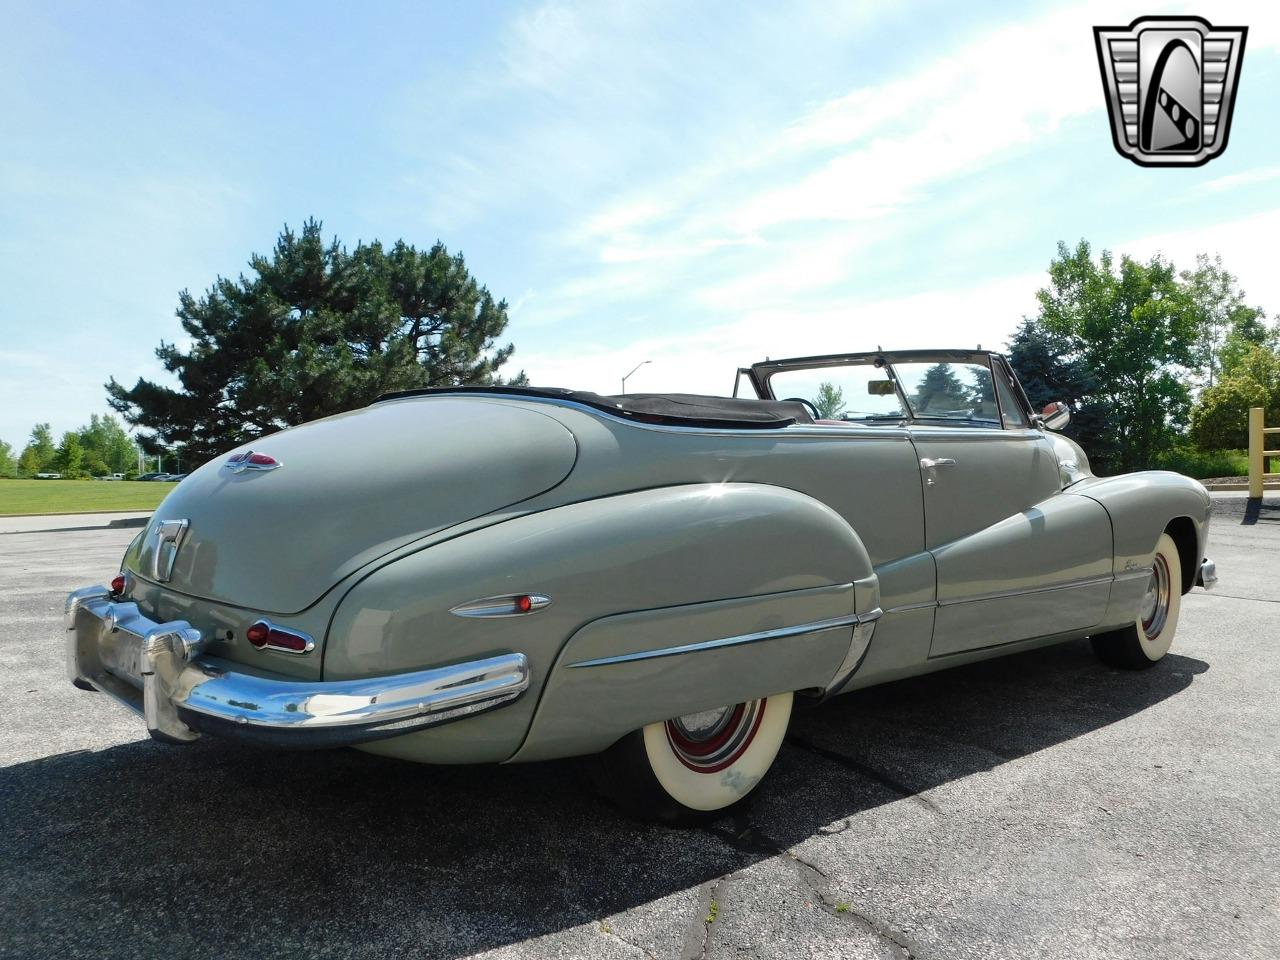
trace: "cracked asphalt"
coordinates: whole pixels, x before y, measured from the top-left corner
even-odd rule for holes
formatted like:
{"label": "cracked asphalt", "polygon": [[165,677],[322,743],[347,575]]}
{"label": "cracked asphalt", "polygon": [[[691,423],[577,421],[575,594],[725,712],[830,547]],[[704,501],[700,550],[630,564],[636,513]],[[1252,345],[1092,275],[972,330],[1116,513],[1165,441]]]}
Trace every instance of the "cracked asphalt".
{"label": "cracked asphalt", "polygon": [[1252,507],[1241,496],[1217,495],[1209,553],[1219,563],[1220,588],[1187,596],[1173,653],[1141,675],[1109,670],[1078,642],[858,692],[797,715],[775,768],[747,811],[696,830],[676,830],[628,821],[590,794],[577,762],[505,767],[420,767],[349,752],[285,754],[230,747],[208,738],[183,749],[152,743],[137,720],[101,695],[75,691],[63,677],[60,611],[66,590],[110,577],[133,531],[104,516],[0,519],[0,576],[8,586],[0,614],[0,690],[7,708],[0,736],[0,957],[277,957],[904,958],[1275,958],[1280,942],[1280,497]]}

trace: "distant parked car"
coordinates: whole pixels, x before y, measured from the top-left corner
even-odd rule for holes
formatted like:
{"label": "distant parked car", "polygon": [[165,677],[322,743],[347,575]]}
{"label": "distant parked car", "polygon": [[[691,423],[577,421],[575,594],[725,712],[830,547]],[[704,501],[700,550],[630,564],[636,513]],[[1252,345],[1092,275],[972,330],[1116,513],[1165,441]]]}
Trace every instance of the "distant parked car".
{"label": "distant parked car", "polygon": [[166,475],[163,479],[167,482],[179,482],[186,478],[189,474],[183,473],[178,474],[172,474]]}
{"label": "distant parked car", "polygon": [[136,479],[139,481],[154,481],[164,476],[164,474],[157,472],[149,472],[139,475]]}
{"label": "distant parked car", "polygon": [[62,473],[49,472],[51,473],[37,473],[35,476],[36,479],[62,479]]}

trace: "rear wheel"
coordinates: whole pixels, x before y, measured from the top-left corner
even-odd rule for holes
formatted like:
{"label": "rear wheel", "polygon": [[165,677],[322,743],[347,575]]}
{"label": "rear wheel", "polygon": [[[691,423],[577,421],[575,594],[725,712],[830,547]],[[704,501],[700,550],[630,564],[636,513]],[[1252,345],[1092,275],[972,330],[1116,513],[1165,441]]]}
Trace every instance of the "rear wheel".
{"label": "rear wheel", "polygon": [[1148,669],[1165,656],[1172,644],[1179,618],[1182,580],[1179,554],[1174,540],[1167,534],[1162,534],[1158,542],[1146,591],[1133,624],[1091,638],[1094,651],[1103,662],[1115,667],[1127,669]]}
{"label": "rear wheel", "polygon": [[722,813],[743,800],[755,788],[773,763],[787,731],[793,698],[790,692],[656,722],[632,733],[595,759],[597,787],[622,809],[635,816],[672,822],[694,822]]}

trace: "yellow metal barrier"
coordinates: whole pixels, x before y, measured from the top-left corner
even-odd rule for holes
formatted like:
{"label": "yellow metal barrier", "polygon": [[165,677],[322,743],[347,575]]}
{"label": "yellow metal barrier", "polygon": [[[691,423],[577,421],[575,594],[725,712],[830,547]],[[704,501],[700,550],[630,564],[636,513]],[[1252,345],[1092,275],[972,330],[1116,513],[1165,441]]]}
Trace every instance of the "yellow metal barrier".
{"label": "yellow metal barrier", "polygon": [[1249,410],[1248,437],[1249,497],[1254,498],[1262,498],[1265,478],[1280,478],[1280,472],[1265,472],[1264,464],[1267,458],[1280,456],[1280,449],[1265,449],[1265,438],[1270,435],[1280,435],[1280,427],[1264,428],[1264,409],[1255,407]]}

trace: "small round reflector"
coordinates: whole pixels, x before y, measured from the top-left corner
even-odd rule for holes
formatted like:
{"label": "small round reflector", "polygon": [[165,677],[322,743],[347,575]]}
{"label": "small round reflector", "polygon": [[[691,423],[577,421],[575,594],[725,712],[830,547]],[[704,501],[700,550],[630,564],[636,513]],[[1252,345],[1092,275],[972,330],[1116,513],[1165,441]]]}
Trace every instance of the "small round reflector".
{"label": "small round reflector", "polygon": [[125,578],[123,574],[115,576],[111,582],[111,591],[116,594],[122,594],[125,588]]}
{"label": "small round reflector", "polygon": [[251,625],[246,631],[246,638],[254,647],[261,648],[266,645],[271,632],[269,625],[264,622],[260,621]]}
{"label": "small round reflector", "polygon": [[516,608],[522,613],[530,612],[533,606],[532,599],[529,595],[521,595],[516,598]]}

